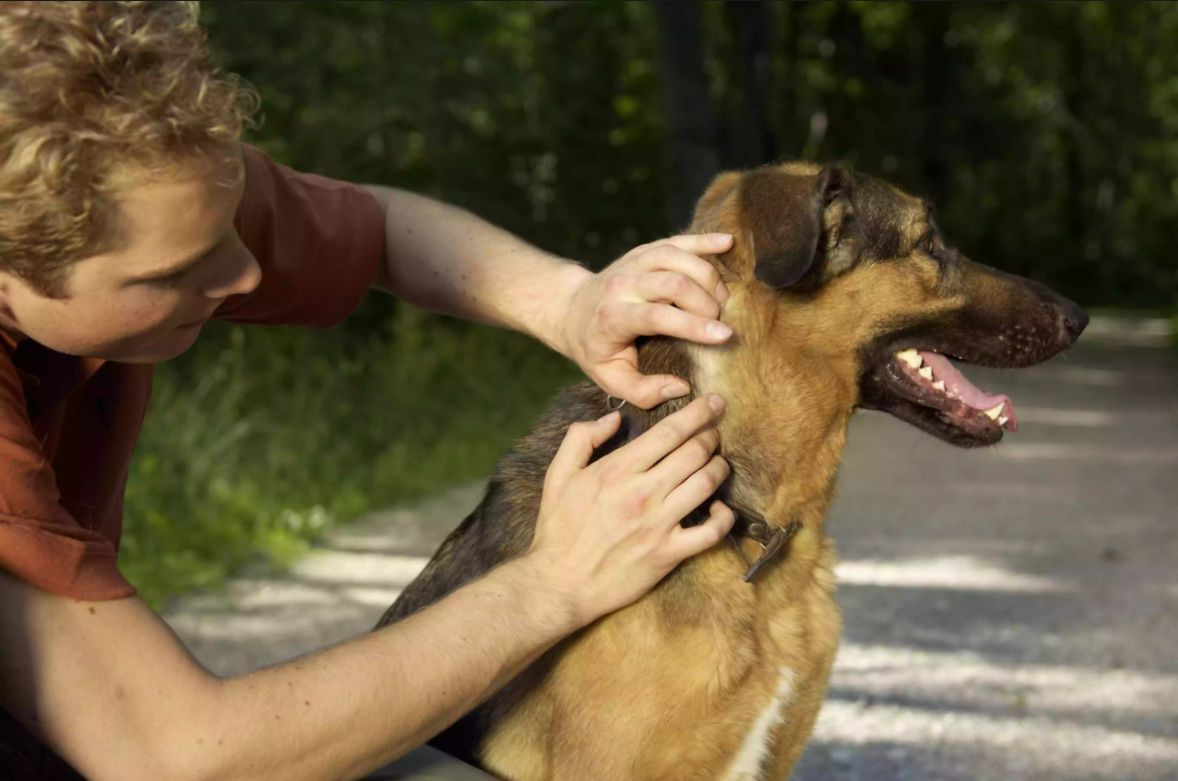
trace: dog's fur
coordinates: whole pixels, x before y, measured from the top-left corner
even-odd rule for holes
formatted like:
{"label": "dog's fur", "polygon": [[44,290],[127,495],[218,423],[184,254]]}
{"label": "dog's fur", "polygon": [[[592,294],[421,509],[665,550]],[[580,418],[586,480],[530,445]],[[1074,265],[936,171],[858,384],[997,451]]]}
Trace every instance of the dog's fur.
{"label": "dog's fur", "polygon": [[[720,422],[721,452],[733,467],[728,495],[781,527],[796,519],[802,526],[779,557],[749,584],[740,577],[762,550],[756,542],[733,538],[683,563],[642,600],[598,621],[554,648],[492,698],[435,740],[435,744],[511,781],[659,779],[785,779],[802,750],[823,700],[842,625],[834,593],[834,549],[823,528],[850,417],[860,407],[882,409],[958,446],[990,445],[1002,437],[1002,427],[976,412],[907,384],[894,354],[908,348],[934,350],[973,363],[1016,368],[1040,362],[1071,345],[1088,319],[1078,307],[1038,284],[973,263],[943,243],[926,204],[878,180],[835,167],[793,163],[718,176],[699,203],[690,232],[729,232],[736,238],[733,251],[712,258],[731,294],[721,316],[736,332],[726,346],[708,347],[660,338],[644,341],[639,354],[643,371],[687,376],[695,394],[717,391],[728,403]],[[397,621],[529,548],[546,470],[571,422],[593,420],[607,412],[604,392],[587,383],[567,389],[539,425],[499,464],[483,501],[450,537],[382,619],[381,625]],[[622,430],[598,455],[629,440],[687,402],[677,399],[651,411],[629,410]]]}

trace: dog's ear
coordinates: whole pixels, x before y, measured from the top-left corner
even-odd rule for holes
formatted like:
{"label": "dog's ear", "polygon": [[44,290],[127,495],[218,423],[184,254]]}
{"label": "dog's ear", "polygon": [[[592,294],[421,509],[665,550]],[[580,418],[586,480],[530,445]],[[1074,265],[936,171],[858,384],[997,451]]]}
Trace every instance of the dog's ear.
{"label": "dog's ear", "polygon": [[858,257],[862,241],[853,206],[851,174],[841,166],[827,166],[817,175],[795,175],[776,168],[763,168],[745,174],[740,183],[740,208],[743,226],[755,257],[754,276],[772,288],[792,287],[805,280],[821,281],[849,269]]}
{"label": "dog's ear", "polygon": [[742,172],[730,171],[719,174],[715,177],[698,200],[691,225],[691,231],[696,233],[723,232],[731,230],[726,224],[730,218],[727,212],[732,196],[736,192],[742,177]]}

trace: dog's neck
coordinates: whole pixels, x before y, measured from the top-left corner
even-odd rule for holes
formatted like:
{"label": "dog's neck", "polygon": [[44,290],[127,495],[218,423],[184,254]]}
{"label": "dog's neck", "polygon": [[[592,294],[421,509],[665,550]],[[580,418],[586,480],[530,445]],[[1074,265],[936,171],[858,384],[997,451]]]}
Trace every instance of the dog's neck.
{"label": "dog's neck", "polygon": [[716,392],[726,399],[727,409],[717,424],[721,434],[720,451],[733,469],[725,494],[763,515],[772,523],[785,528],[794,519],[820,523],[833,494],[834,482],[846,435],[846,425],[857,401],[854,386],[845,380],[855,372],[837,361],[807,351],[801,342],[805,334],[776,334],[772,323],[737,323],[736,334],[726,346],[702,346],[656,336],[640,344],[639,365],[644,374],[669,374],[688,378],[692,394],[645,411],[627,404],[623,410],[627,439],[635,437],[703,393]]}

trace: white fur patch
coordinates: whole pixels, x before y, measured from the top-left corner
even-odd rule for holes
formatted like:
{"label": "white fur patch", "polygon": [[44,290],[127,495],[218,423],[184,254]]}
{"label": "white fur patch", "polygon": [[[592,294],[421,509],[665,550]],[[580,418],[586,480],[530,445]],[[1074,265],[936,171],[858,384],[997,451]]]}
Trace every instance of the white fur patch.
{"label": "white fur patch", "polygon": [[722,380],[728,356],[726,350],[717,346],[709,346],[693,345],[689,347],[694,364],[694,375],[691,379],[692,388],[699,394],[718,391],[723,396],[723,385]]}
{"label": "white fur patch", "polygon": [[758,781],[771,749],[770,741],[773,730],[784,722],[784,711],[792,697],[796,674],[794,670],[782,666],[776,690],[773,697],[759,715],[751,727],[726,776],[724,781]]}

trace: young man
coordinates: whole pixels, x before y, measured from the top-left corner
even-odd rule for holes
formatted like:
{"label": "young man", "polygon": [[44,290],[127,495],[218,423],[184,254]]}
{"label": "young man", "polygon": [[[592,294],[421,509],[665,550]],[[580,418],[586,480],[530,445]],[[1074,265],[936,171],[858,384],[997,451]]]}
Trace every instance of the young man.
{"label": "young man", "polygon": [[573,359],[610,394],[646,408],[689,391],[681,377],[644,377],[637,371],[634,338],[655,332],[715,344],[730,334],[717,320],[726,293],[714,269],[695,255],[726,250],[727,236],[677,237],[636,249],[597,275],[541,252],[463,211],[404,192],[348,184],[291,172],[238,141],[251,93],[207,66],[195,6],[187,3],[0,3],[0,636],[0,756],[6,777],[71,772],[45,745],[89,779],[232,778],[327,779],[359,777],[417,745],[482,700],[564,635],[638,598],[683,559],[720,541],[734,517],[718,502],[708,523],[686,530],[677,524],[728,475],[712,423],[724,406],[715,396],[698,399],[628,446],[588,466],[593,449],[618,429],[617,414],[571,428],[549,472],[534,544],[529,552],[400,624],[294,662],[224,681],[202,669],[118,572],[115,561],[127,467],[149,397],[153,365],[190,348],[207,319],[325,327],[348,315],[370,286],[448,314],[526,331]]}

